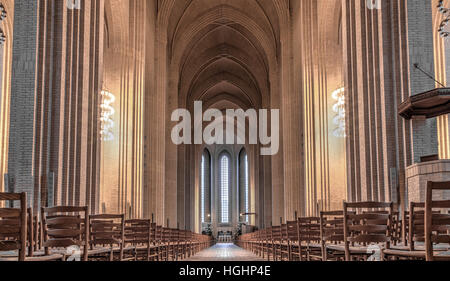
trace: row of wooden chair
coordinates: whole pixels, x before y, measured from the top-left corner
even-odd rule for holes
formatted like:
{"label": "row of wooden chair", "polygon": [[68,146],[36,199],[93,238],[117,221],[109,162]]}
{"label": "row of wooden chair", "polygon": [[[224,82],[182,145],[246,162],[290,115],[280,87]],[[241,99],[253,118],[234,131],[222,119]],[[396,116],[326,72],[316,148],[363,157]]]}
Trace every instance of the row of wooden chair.
{"label": "row of wooden chair", "polygon": [[9,261],[13,260],[26,261],[75,260],[132,261],[130,260],[157,261],[182,260],[210,246],[213,242],[211,237],[194,233],[190,231],[175,229],[159,226],[149,220],[143,219],[126,220],[124,215],[105,214],[95,215],[90,215],[88,206],[82,207],[63,206],[41,209],[40,218],[32,212],[31,208],[26,209],[27,203],[26,194],[0,193],[0,201],[20,202],[20,208],[0,208],[0,261]]}
{"label": "row of wooden chair", "polygon": [[295,221],[289,221],[279,226],[275,226],[240,236],[237,241],[238,245],[270,260],[286,260],[290,261],[321,260],[325,261],[334,260],[409,260],[413,259],[426,260],[450,260],[450,216],[448,212],[450,208],[450,200],[441,200],[443,193],[450,191],[450,182],[440,183],[429,182],[427,188],[426,203],[411,203],[409,212],[404,212],[402,218],[393,209],[393,203],[375,202],[344,203],[342,211],[321,212],[319,217],[299,218]]}

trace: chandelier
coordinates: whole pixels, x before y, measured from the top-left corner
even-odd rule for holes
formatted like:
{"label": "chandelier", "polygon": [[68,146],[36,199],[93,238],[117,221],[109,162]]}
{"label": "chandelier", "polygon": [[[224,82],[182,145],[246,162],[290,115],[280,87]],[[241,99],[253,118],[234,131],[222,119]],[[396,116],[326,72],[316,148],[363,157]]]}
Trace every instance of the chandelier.
{"label": "chandelier", "polygon": [[334,137],[345,138],[346,136],[346,119],[345,98],[345,88],[340,88],[332,92],[332,97],[336,102],[333,106],[333,110],[336,114],[334,118],[333,117],[333,122],[337,127],[333,132]]}
{"label": "chandelier", "polygon": [[114,135],[112,131],[114,127],[114,122],[112,118],[116,112],[112,106],[116,99],[114,95],[108,91],[104,90],[101,92],[102,102],[100,106],[101,110],[100,124],[101,122],[101,130],[100,132],[101,140],[106,142],[114,140]]}
{"label": "chandelier", "polygon": [[0,4],[0,21],[3,21],[5,18],[6,20],[7,14],[6,10],[3,4],[1,2]]}
{"label": "chandelier", "polygon": [[446,31],[445,28],[447,25],[450,19],[450,9],[444,7],[444,1],[442,0],[440,0],[437,7],[439,13],[441,13],[444,17],[444,19],[442,20],[438,30],[439,34],[442,38],[445,38],[449,36],[450,34],[450,32]]}

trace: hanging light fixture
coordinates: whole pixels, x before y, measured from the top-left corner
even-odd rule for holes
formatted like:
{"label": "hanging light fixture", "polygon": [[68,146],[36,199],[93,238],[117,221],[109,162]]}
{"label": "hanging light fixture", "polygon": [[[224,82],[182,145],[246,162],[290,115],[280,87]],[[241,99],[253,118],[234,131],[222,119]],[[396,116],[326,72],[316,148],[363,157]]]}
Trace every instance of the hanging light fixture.
{"label": "hanging light fixture", "polygon": [[0,4],[0,21],[2,21],[7,17],[7,13],[5,8],[3,4],[1,2]]}
{"label": "hanging light fixture", "polygon": [[442,0],[440,0],[437,7],[438,12],[442,14],[444,17],[443,21],[442,19],[440,26],[439,24],[438,32],[441,37],[444,38],[448,37],[450,34],[450,32],[446,31],[445,29],[448,24],[450,20],[450,9],[446,8],[444,5],[444,1]]}
{"label": "hanging light fixture", "polygon": [[6,41],[6,37],[2,29],[0,27],[0,45],[3,45]]}
{"label": "hanging light fixture", "polygon": [[334,118],[333,119],[333,123],[338,127],[333,131],[333,135],[340,138],[345,138],[346,136],[346,119],[345,98],[345,88],[340,88],[332,92],[332,97],[336,102],[333,106],[333,110],[336,114]]}
{"label": "hanging light fixture", "polygon": [[100,132],[101,140],[106,142],[114,140],[114,135],[112,131],[114,127],[114,122],[112,118],[116,112],[112,106],[116,99],[114,95],[110,92],[106,90],[101,91],[102,102],[100,106],[101,110],[100,122],[101,124],[101,130]]}

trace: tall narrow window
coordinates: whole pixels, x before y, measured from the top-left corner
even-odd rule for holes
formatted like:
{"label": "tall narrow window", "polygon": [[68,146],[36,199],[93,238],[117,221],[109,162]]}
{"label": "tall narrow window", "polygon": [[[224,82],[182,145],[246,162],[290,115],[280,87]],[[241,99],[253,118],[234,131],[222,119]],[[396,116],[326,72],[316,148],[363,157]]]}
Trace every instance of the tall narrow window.
{"label": "tall narrow window", "polygon": [[228,156],[227,155],[223,155],[220,159],[220,192],[221,212],[220,217],[221,219],[221,223],[229,223],[229,200],[230,180],[230,168],[229,170],[230,164],[230,160]]}
{"label": "tall narrow window", "polygon": [[[250,213],[249,212],[249,188],[248,184],[249,180],[248,173],[248,160],[247,155],[246,153],[244,162],[245,164],[245,182],[244,186],[245,192],[244,190],[245,197],[244,202],[245,200],[245,210],[246,214]],[[249,216],[247,215],[245,217],[245,222],[249,222]]]}
{"label": "tall narrow window", "polygon": [[204,223],[211,222],[211,163],[211,158],[209,152],[205,149],[202,155],[200,167],[200,208],[201,222]]}
{"label": "tall narrow window", "polygon": [[201,168],[201,222],[204,223],[205,221],[205,157],[206,156],[202,155]]}
{"label": "tall narrow window", "polygon": [[243,222],[249,222],[249,217],[248,213],[250,212],[249,189],[249,168],[248,157],[244,148],[239,155],[239,210],[241,215],[240,220]]}

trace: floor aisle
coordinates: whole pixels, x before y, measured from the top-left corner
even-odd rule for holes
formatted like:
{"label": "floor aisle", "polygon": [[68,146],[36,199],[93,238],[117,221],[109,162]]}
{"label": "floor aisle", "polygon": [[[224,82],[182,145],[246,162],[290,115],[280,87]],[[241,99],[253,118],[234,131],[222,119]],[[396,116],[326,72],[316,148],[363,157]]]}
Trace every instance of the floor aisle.
{"label": "floor aisle", "polygon": [[263,259],[255,255],[251,252],[245,250],[233,244],[227,244],[223,243],[221,244],[217,244],[212,247],[202,251],[187,260],[188,261],[264,261]]}

